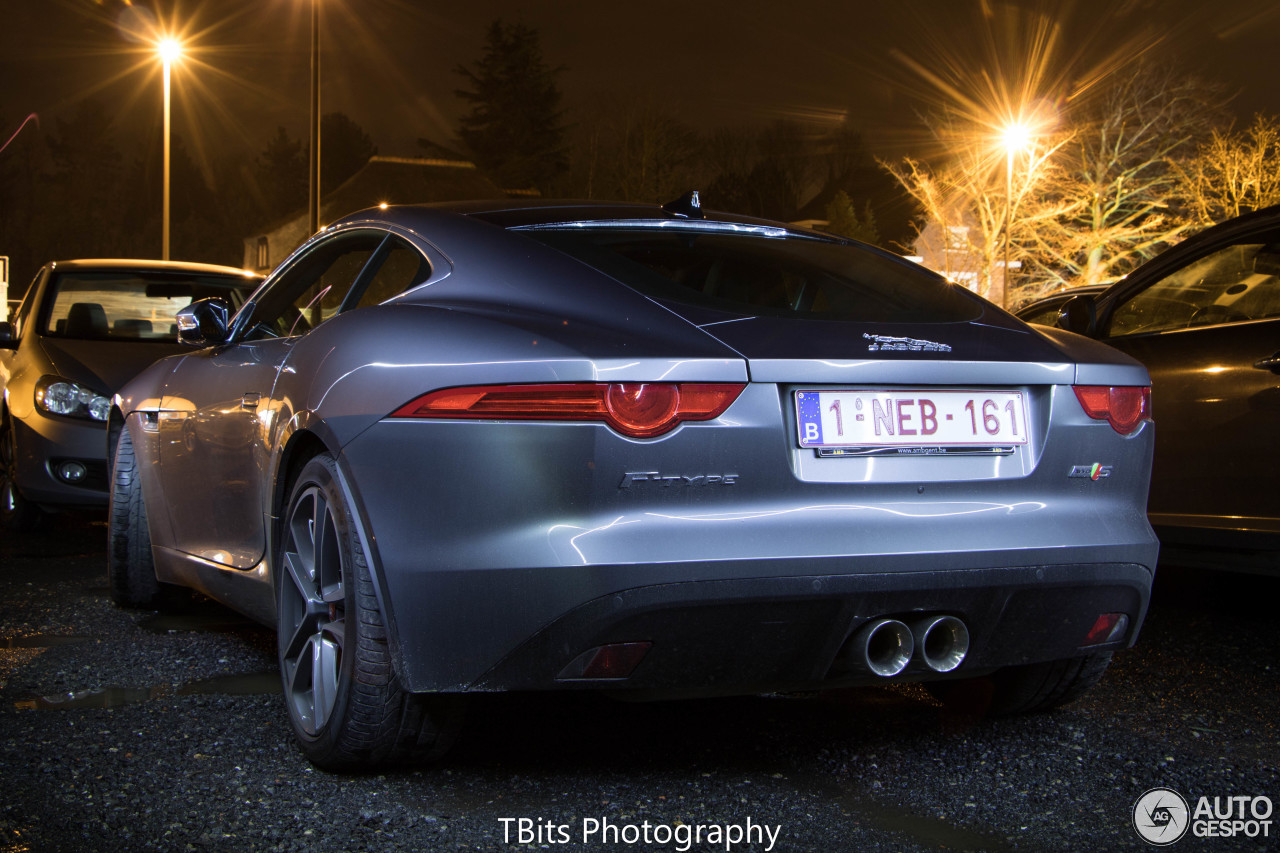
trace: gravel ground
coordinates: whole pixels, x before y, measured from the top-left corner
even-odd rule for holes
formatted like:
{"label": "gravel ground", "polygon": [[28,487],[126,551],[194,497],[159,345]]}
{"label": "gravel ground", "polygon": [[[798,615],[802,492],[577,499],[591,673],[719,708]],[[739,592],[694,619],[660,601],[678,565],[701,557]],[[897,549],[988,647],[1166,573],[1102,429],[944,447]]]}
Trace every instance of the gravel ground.
{"label": "gravel ground", "polygon": [[[1187,797],[1265,796],[1280,804],[1276,579],[1162,569],[1155,602],[1138,648],[1118,656],[1103,684],[1074,705],[1053,714],[992,721],[968,719],[939,707],[920,687],[851,690],[804,698],[752,698],[664,704],[622,704],[591,696],[495,696],[474,701],[459,744],[443,764],[388,775],[338,776],[314,770],[294,747],[278,689],[271,633],[208,601],[194,601],[176,613],[128,612],[111,606],[105,589],[102,522],[66,517],[29,538],[0,537],[0,760],[6,792],[0,803],[0,851],[220,851],[563,850],[763,851],[771,847],[780,851],[1085,851],[1149,849],[1130,825],[1134,803],[1146,790],[1164,785]],[[1280,850],[1279,812],[1270,838],[1182,838],[1173,850]],[[712,831],[755,831],[750,842],[710,841]],[[586,828],[612,826],[618,836],[583,838]],[[701,843],[681,841],[702,826]]]}

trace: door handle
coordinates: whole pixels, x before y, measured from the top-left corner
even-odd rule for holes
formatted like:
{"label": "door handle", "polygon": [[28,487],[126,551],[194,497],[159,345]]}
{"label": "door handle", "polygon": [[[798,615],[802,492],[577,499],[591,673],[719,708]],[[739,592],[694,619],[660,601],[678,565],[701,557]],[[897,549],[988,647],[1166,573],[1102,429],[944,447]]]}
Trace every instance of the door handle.
{"label": "door handle", "polygon": [[250,409],[257,408],[260,398],[260,394],[255,392],[244,393],[241,402],[241,408]]}
{"label": "door handle", "polygon": [[1280,374],[1280,351],[1268,357],[1260,360],[1253,365],[1255,369],[1266,370]]}

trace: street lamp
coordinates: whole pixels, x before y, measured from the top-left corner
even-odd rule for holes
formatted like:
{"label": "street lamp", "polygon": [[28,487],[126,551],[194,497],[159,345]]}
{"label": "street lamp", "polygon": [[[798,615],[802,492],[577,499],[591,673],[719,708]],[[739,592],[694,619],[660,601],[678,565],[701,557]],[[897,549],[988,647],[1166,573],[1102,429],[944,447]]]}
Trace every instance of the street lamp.
{"label": "street lamp", "polygon": [[1013,164],[1015,153],[1028,147],[1031,140],[1031,131],[1023,122],[1015,122],[1005,126],[1000,137],[1007,154],[1006,189],[1006,198],[1004,224],[1003,268],[1000,305],[1007,303],[1007,293],[1010,265],[1010,236],[1012,200]]}
{"label": "street lamp", "polygon": [[315,233],[319,226],[321,201],[320,172],[320,65],[319,42],[319,0],[311,0],[311,30],[310,119],[308,236]]}
{"label": "street lamp", "polygon": [[162,223],[162,260],[170,260],[170,188],[171,86],[171,65],[180,58],[182,51],[182,44],[174,38],[168,37],[157,42],[157,52],[163,62],[163,182]]}

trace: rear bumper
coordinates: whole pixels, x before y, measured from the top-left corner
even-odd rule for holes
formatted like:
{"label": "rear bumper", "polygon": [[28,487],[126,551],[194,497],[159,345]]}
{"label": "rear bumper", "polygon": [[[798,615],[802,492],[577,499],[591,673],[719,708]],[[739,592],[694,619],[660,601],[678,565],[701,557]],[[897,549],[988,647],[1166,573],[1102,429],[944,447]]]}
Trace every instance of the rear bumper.
{"label": "rear bumper", "polygon": [[[702,694],[798,690],[884,681],[850,664],[842,653],[847,641],[870,619],[887,616],[911,622],[926,615],[945,614],[961,618],[970,632],[970,650],[961,667],[944,677],[976,676],[1004,666],[1065,658],[1132,645],[1147,611],[1153,575],[1145,565],[1103,563],[955,570],[755,577],[642,585],[594,597],[552,618],[545,626],[492,661],[494,632],[506,620],[485,602],[501,607],[507,596],[499,590],[465,589],[477,573],[440,576],[422,587],[422,596],[397,600],[401,657],[398,668],[411,691],[484,691],[598,688]],[[627,679],[580,680],[565,674],[570,664],[598,646],[617,643],[651,643],[647,655]],[[1128,629],[1110,644],[1084,647],[1085,636],[1101,613],[1125,613]],[[943,677],[927,669],[916,656],[898,680],[918,680]],[[537,604],[530,579],[502,575],[488,580],[531,590],[528,606]],[[573,577],[542,569],[542,582],[573,585]],[[470,600],[470,607],[440,607],[441,601]],[[620,571],[620,567],[578,568],[578,572]],[[628,566],[627,573],[644,574],[644,567]]]}
{"label": "rear bumper", "polygon": [[[598,424],[381,421],[344,447],[339,460],[364,527],[398,672],[412,691],[548,689],[590,686],[561,676],[590,649],[611,643],[653,643],[644,659],[625,682],[603,682],[601,687],[743,693],[853,683],[864,677],[837,667],[841,646],[868,619],[885,616],[907,621],[927,614],[952,615],[964,621],[973,645],[956,677],[1014,664],[1074,657],[1100,612],[1127,615],[1126,635],[1096,652],[1133,643],[1145,614],[1159,547],[1145,514],[1152,433],[1149,424],[1126,438],[1084,415],[1074,397],[1042,393],[1039,406],[1056,425],[1015,456],[897,462],[800,459],[786,430],[785,395],[751,386],[720,423],[688,424],[657,440],[627,441]],[[1101,462],[1115,473],[1097,480],[1071,476],[1078,466]],[[899,678],[940,677],[910,666]]]}

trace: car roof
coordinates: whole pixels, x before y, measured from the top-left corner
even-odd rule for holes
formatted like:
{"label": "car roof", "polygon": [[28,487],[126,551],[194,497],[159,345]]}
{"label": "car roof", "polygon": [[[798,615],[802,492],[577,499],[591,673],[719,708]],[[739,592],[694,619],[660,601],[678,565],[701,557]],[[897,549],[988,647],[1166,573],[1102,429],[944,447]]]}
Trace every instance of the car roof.
{"label": "car roof", "polygon": [[[780,227],[802,234],[811,233],[810,229],[772,220],[698,208],[700,215],[691,216],[676,210],[680,200],[664,206],[656,204],[572,199],[497,199],[402,206],[409,207],[418,206],[460,214],[506,228],[567,222],[661,220],[686,221],[702,219],[706,221]],[[836,235],[812,232],[816,236],[839,240]]]}
{"label": "car roof", "polygon": [[1021,306],[1018,310],[1024,310],[1030,307],[1057,300],[1064,300],[1079,295],[1098,294],[1111,287],[1114,282],[1097,284],[1081,285],[1071,287],[1067,287],[1029,301]]}
{"label": "car roof", "polygon": [[47,265],[52,269],[82,271],[90,270],[113,271],[122,271],[133,270],[137,271],[239,275],[249,279],[261,279],[261,275],[252,271],[228,266],[196,262],[166,261],[147,259],[118,259],[77,259],[54,261]]}

